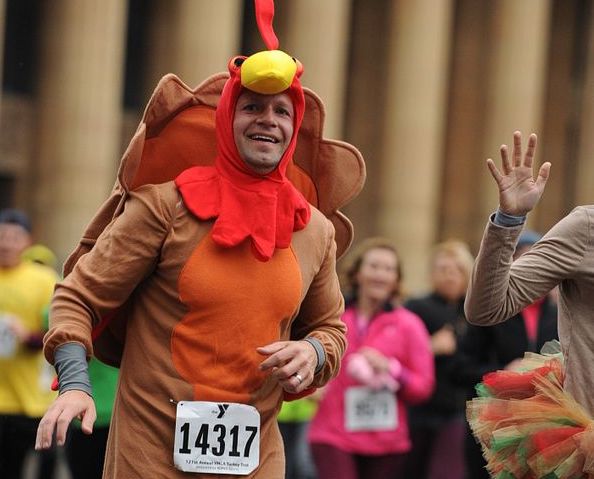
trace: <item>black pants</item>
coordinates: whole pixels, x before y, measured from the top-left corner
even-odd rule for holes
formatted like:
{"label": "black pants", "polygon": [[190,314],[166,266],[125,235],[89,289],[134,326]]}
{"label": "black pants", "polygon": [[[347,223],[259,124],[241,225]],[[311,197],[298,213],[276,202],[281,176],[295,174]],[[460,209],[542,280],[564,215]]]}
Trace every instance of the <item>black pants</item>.
{"label": "black pants", "polygon": [[5,479],[21,479],[23,466],[27,454],[34,448],[37,426],[39,422],[40,418],[32,418],[22,415],[0,415],[0,478]]}
{"label": "black pants", "polygon": [[475,440],[469,427],[467,426],[465,441],[465,457],[468,477],[471,479],[490,479],[490,476],[486,468],[486,462],[483,456],[481,447]]}
{"label": "black pants", "polygon": [[310,449],[307,439],[308,422],[279,422],[279,427],[284,444],[285,454],[285,479],[316,479],[317,476]]}
{"label": "black pants", "polygon": [[106,447],[109,427],[94,427],[92,435],[86,435],[78,428],[72,427],[69,431],[66,447],[66,455],[73,479],[101,479],[103,470]]}

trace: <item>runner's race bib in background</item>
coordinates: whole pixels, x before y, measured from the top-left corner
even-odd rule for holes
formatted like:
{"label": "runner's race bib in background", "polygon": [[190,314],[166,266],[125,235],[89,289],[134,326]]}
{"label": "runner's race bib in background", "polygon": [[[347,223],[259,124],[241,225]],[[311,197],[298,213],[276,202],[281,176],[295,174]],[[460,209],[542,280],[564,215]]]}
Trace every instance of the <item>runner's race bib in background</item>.
{"label": "runner's race bib in background", "polygon": [[368,387],[362,386],[348,388],[345,393],[345,429],[349,431],[368,431],[393,430],[397,428],[398,424],[398,414],[396,400],[396,395],[393,391],[385,390],[374,390]]}
{"label": "runner's race bib in background", "polygon": [[174,465],[183,472],[200,473],[246,475],[254,471],[259,465],[260,439],[260,414],[253,406],[235,403],[222,403],[199,401],[179,402],[177,406],[174,447]]}
{"label": "runner's race bib in background", "polygon": [[17,344],[17,339],[15,335],[10,326],[10,321],[9,317],[4,315],[0,311],[0,358],[10,358],[14,356],[16,352]]}

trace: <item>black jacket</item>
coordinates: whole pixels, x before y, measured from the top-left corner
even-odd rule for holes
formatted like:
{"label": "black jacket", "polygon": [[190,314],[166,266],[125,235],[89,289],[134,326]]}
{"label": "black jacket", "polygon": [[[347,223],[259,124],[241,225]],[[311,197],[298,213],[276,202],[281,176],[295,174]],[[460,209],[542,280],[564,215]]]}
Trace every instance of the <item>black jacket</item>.
{"label": "black jacket", "polygon": [[452,371],[454,381],[471,389],[468,394],[473,396],[474,385],[481,381],[484,374],[497,370],[502,369],[513,360],[523,357],[525,351],[538,352],[547,341],[558,339],[557,322],[557,308],[554,302],[548,296],[541,305],[540,309],[536,341],[531,345],[528,339],[523,318],[521,313],[504,322],[491,326],[482,326],[468,325],[467,331],[461,340],[455,360],[455,366]]}
{"label": "black jacket", "polygon": [[[428,416],[445,417],[457,414],[463,414],[466,396],[464,387],[452,381],[451,375],[454,364],[455,355],[437,355],[435,359],[435,376],[436,380],[435,391],[429,400],[421,405],[417,405],[411,408],[411,416],[423,415],[428,420]],[[425,296],[408,300],[404,306],[419,316],[423,321],[430,335],[434,334],[448,324],[455,332],[458,343],[464,335],[468,325],[464,317],[463,298],[455,304],[449,303],[435,292]]]}

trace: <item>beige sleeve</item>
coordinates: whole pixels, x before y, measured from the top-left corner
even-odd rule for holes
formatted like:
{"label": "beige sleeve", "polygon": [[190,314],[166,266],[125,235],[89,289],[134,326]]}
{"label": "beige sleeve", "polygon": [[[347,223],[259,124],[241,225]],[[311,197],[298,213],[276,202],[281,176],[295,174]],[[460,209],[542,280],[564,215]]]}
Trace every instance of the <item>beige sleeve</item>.
{"label": "beige sleeve", "polygon": [[465,307],[466,316],[469,322],[478,325],[489,325],[501,322],[515,315],[528,305],[545,295],[557,285],[571,278],[578,272],[586,251],[591,249],[590,226],[590,218],[586,209],[578,207],[558,223],[529,251],[512,263],[512,256],[522,227],[501,227],[489,221],[485,231],[474,267],[466,298]]}
{"label": "beige sleeve", "polygon": [[135,288],[153,269],[158,261],[160,248],[169,230],[173,212],[172,201],[163,201],[162,192],[172,195],[171,191],[160,186],[146,185],[131,193],[126,202],[123,213],[111,222],[101,234],[91,251],[81,257],[70,274],[57,285],[50,311],[50,328],[44,339],[44,353],[48,361],[52,364],[56,347],[68,342],[79,342],[85,347],[88,356],[92,355],[91,330],[105,314],[116,309],[123,304]]}
{"label": "beige sleeve", "polygon": [[346,328],[341,318],[344,308],[344,302],[336,272],[336,244],[334,238],[334,228],[329,221],[325,219],[325,252],[321,268],[315,276],[302,303],[299,314],[295,321],[292,333],[293,339],[312,337],[317,339],[322,343],[326,356],[325,365],[315,377],[312,386],[317,387],[322,386],[338,373],[341,359],[346,347]]}

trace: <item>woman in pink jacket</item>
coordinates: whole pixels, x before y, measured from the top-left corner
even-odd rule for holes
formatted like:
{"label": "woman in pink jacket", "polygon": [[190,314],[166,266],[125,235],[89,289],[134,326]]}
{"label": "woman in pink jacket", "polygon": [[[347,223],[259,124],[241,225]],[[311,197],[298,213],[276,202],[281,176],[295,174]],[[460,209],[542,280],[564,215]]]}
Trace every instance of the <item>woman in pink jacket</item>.
{"label": "woman in pink jacket", "polygon": [[348,344],[339,375],[323,391],[323,398],[310,427],[309,440],[320,479],[397,478],[402,477],[402,466],[410,445],[407,418],[407,404],[418,403],[430,397],[434,384],[434,369],[429,336],[420,318],[397,304],[400,292],[401,266],[396,250],[390,242],[379,238],[365,240],[354,253],[346,274],[350,299],[342,319],[346,323]]}

